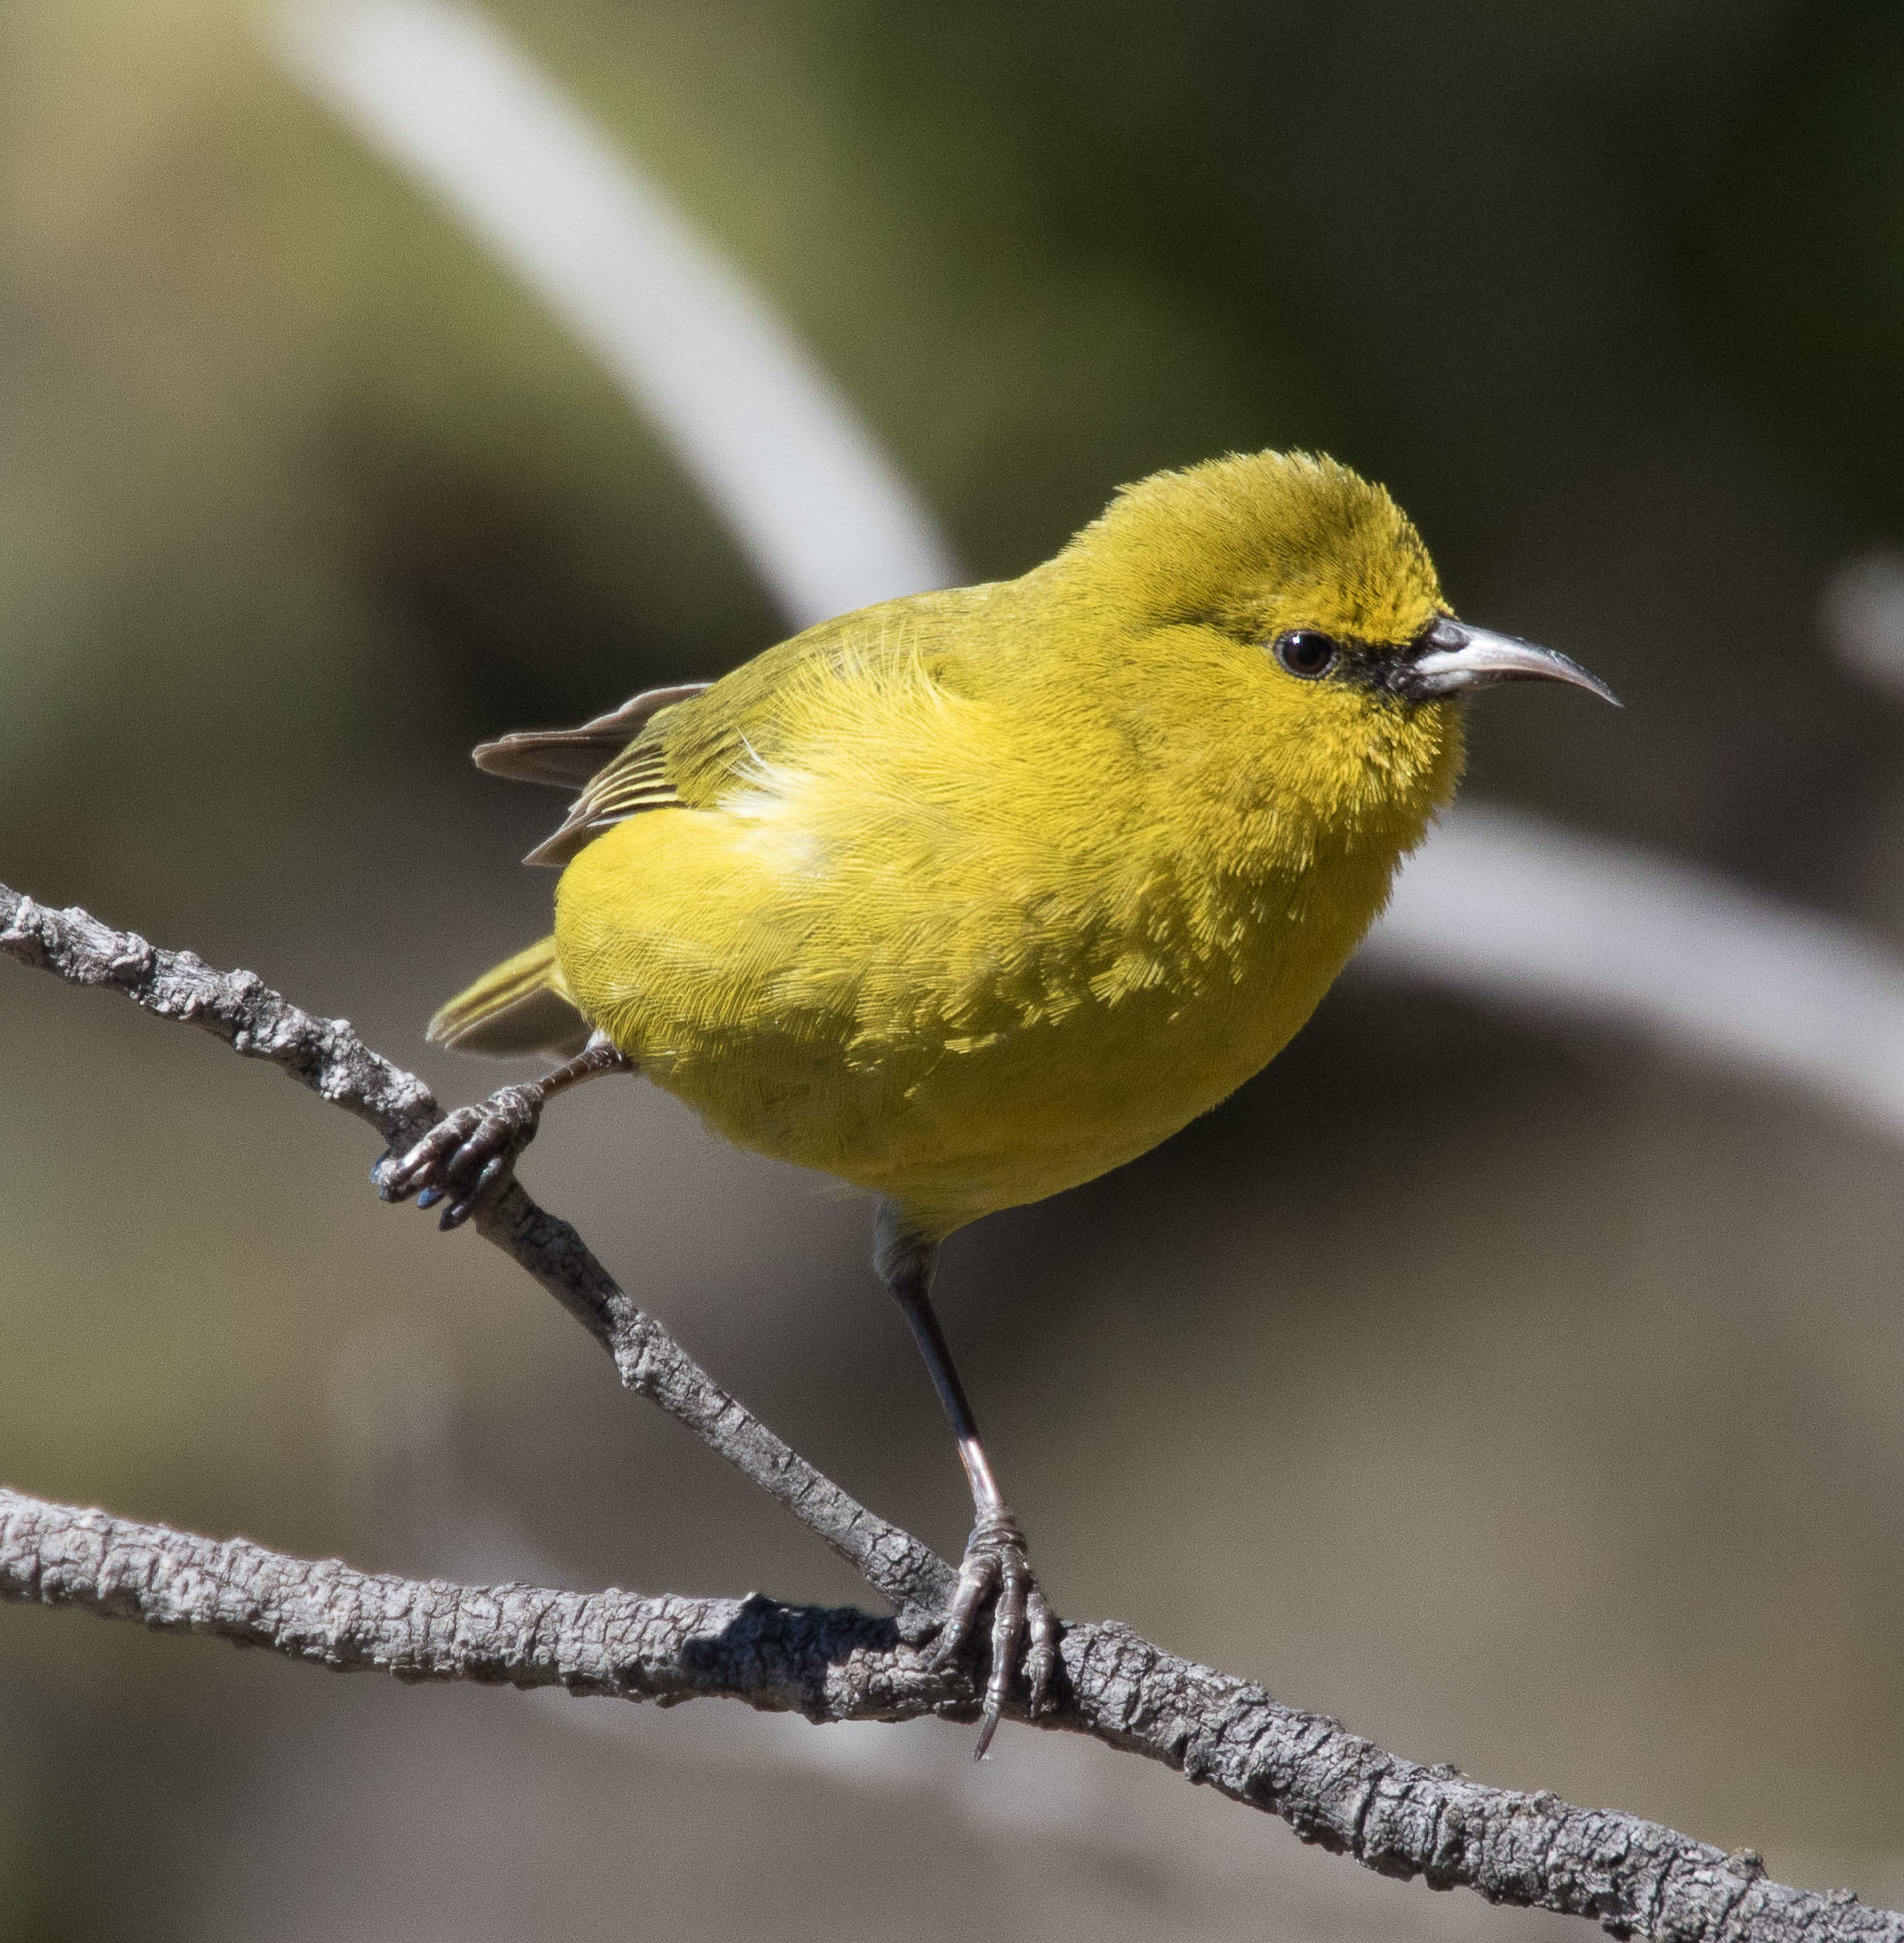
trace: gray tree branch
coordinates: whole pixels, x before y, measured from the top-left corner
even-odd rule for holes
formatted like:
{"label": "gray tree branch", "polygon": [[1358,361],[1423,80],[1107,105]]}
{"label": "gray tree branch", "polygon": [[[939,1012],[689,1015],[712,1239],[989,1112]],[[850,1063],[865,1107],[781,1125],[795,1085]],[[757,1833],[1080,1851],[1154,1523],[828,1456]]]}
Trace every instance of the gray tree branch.
{"label": "gray tree branch", "polygon": [[[899,1620],[753,1598],[729,1601],[415,1582],[273,1553],[243,1540],[217,1541],[0,1491],[0,1599],[62,1605],[249,1643],[341,1670],[379,1669],[407,1679],[490,1681],[663,1702],[718,1695],[822,1721],[976,1718],[978,1693],[963,1666],[931,1674],[909,1639],[950,1588],[950,1569],[919,1541],[856,1504],[716,1385],[609,1277],[574,1231],[512,1185],[478,1220],[481,1229],[581,1320],[610,1353],[625,1384],[660,1403],[826,1540],[901,1611]],[[1733,1855],[1620,1811],[1573,1808],[1552,1794],[1505,1791],[1387,1753],[1328,1719],[1280,1705],[1260,1688],[1165,1653],[1120,1625],[1067,1625],[1057,1705],[1038,1724],[1078,1732],[1166,1765],[1240,1802],[1281,1816],[1300,1836],[1388,1875],[1473,1889],[1493,1901],[1595,1918],[1616,1936],[1645,1935],[1677,1943],[1904,1943],[1904,1915],[1773,1883],[1749,1850]],[[428,1088],[363,1046],[346,1024],[305,1015],[248,972],[225,973],[103,926],[82,911],[53,912],[0,885],[0,951],[75,983],[111,986],[159,1016],[186,1020],[281,1068],[374,1126],[389,1143],[415,1138],[438,1115]]]}

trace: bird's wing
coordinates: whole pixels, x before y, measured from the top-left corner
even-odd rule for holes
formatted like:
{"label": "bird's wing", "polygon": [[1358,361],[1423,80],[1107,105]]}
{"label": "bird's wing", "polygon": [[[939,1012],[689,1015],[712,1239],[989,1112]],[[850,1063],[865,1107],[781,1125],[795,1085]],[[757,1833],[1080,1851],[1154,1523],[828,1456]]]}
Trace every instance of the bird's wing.
{"label": "bird's wing", "polygon": [[647,810],[677,806],[706,807],[761,766],[798,755],[794,745],[830,714],[815,702],[828,692],[841,700],[885,679],[903,679],[924,669],[939,679],[959,657],[949,644],[961,605],[988,589],[940,591],[892,601],[823,624],[766,651],[716,683],[652,691],[578,730],[511,736],[476,751],[477,765],[498,773],[580,790],[562,825],[524,860],[561,867],[607,828]]}
{"label": "bird's wing", "polygon": [[683,802],[667,774],[665,741],[653,726],[587,779],[558,829],[525,857],[526,863],[561,867],[598,834],[642,810],[673,806]]}

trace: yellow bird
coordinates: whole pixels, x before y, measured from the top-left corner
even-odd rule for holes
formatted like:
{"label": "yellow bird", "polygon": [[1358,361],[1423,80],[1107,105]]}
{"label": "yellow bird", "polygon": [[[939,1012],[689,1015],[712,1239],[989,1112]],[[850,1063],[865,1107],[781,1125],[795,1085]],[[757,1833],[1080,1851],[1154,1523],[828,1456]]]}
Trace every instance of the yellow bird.
{"label": "yellow bird", "polygon": [[1425,546],[1387,492],[1329,458],[1266,452],[1160,474],[1129,487],[1053,559],[1015,580],[888,601],[805,631],[711,684],[652,691],[575,730],[513,735],[475,752],[484,770],[578,791],[566,821],[529,861],[561,865],[554,933],[452,999],[430,1026],[434,1040],[478,1052],[575,1054],[550,1077],[458,1111],[378,1176],[385,1197],[443,1203],[451,1227],[507,1173],[550,1095],[596,1072],[640,1070],[736,1144],[828,1173],[880,1197],[874,1262],[908,1317],[957,1435],[977,1517],[934,1663],[956,1653],[996,1594],[980,1754],[992,1735],[1021,1653],[1034,1714],[1055,1665],[1057,1627],[993,1474],[928,1295],[939,1245],[964,1223],[1092,1179],[1158,1144],[1262,1068],[1304,1023],[1385,902],[1395,870],[1454,792],[1462,764],[1462,698],[1500,680],[1544,677],[1613,696],[1566,656],[1453,620]]}

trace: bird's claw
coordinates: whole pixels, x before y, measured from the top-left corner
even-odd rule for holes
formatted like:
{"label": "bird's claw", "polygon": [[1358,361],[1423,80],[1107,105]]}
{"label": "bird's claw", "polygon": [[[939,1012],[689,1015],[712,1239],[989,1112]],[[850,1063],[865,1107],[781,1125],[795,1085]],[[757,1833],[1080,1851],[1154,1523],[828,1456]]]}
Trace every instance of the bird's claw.
{"label": "bird's claw", "polygon": [[1022,1651],[1027,1692],[1027,1711],[1034,1719],[1043,1710],[1057,1662],[1059,1635],[1058,1621],[1031,1571],[1024,1534],[1010,1512],[1003,1508],[981,1519],[968,1540],[957,1587],[927,1666],[934,1671],[948,1664],[975,1633],[977,1619],[988,1597],[996,1596],[991,1627],[990,1664],[974,1758],[982,1760],[996,1731]]}
{"label": "bird's claw", "polygon": [[543,1088],[531,1084],[502,1087],[481,1103],[454,1110],[400,1157],[386,1153],[372,1170],[372,1179],[385,1201],[398,1202],[414,1197],[424,1210],[446,1202],[439,1223],[445,1231],[465,1222],[484,1196],[509,1176],[518,1155],[535,1136],[543,1102]]}

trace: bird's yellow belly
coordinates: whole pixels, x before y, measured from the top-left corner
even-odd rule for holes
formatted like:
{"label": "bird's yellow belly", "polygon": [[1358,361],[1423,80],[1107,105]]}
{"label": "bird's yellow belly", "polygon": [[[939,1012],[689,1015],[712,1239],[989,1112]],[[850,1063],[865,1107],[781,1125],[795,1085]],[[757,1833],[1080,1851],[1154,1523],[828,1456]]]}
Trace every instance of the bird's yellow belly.
{"label": "bird's yellow belly", "polygon": [[787,855],[741,840],[722,814],[672,809],[634,818],[607,832],[572,862],[557,899],[557,938],[563,974],[578,1003],[645,1071],[734,1142],[894,1198],[921,1227],[938,1232],[1088,1180],[1142,1153],[1225,1097],[1277,1053],[1309,1015],[1387,894],[1392,848],[1278,885],[1229,889],[1237,908],[1186,925],[1177,911],[1146,906],[1123,925],[1069,912],[1033,921],[1027,887],[1006,871],[965,897],[907,897],[903,879],[851,894],[830,874],[789,872]]}

